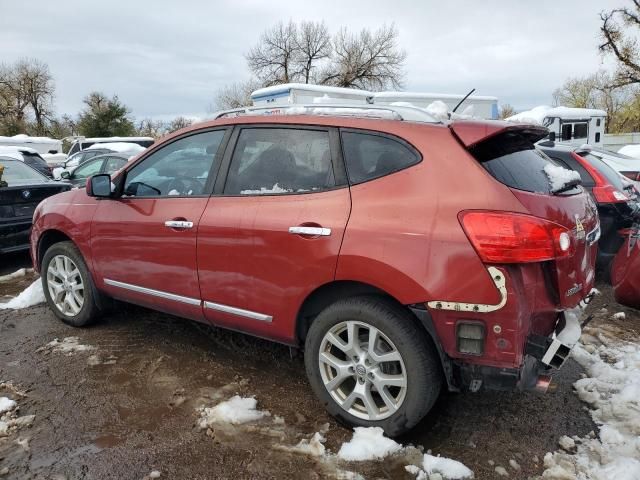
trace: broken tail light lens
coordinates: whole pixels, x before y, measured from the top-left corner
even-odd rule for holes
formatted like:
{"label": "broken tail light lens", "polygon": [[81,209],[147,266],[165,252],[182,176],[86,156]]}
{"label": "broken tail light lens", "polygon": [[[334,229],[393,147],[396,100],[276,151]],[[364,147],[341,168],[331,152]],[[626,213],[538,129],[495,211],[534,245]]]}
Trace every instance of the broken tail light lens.
{"label": "broken tail light lens", "polygon": [[572,256],[574,247],[574,242],[570,230],[563,226],[535,216],[511,212],[487,211],[463,211],[459,216],[463,228],[483,262],[488,263],[526,263],[546,261]]}

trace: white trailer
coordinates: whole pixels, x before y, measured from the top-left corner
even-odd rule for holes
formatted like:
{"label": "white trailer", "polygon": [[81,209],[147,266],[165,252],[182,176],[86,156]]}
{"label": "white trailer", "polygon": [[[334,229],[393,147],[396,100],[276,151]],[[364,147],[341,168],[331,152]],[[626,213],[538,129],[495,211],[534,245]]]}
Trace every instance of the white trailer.
{"label": "white trailer", "polygon": [[550,132],[549,138],[555,141],[577,145],[588,144],[596,146],[602,146],[604,141],[605,123],[607,114],[605,110],[580,108],[539,106],[530,110],[522,112],[508,118],[508,121],[539,124],[548,128]]}
{"label": "white trailer", "polygon": [[277,106],[293,104],[331,103],[350,104],[364,104],[371,103],[371,99],[374,94],[368,91],[348,88],[334,87],[319,85],[295,83],[287,83],[259,89],[252,92],[251,97],[254,106]]}
{"label": "white trailer", "polygon": [[62,140],[53,139],[48,137],[33,137],[23,134],[19,134],[12,137],[0,136],[0,146],[28,147],[34,149],[40,154],[59,154],[63,152],[62,147]]}
{"label": "white trailer", "polygon": [[[401,92],[378,92],[373,95],[373,103],[377,105],[390,105],[400,102],[409,103],[417,107],[426,108],[434,102],[439,101],[443,101],[451,112],[466,95],[435,93]],[[465,113],[474,117],[486,119],[498,119],[498,101],[497,97],[471,95],[462,103],[456,113],[460,114]]]}

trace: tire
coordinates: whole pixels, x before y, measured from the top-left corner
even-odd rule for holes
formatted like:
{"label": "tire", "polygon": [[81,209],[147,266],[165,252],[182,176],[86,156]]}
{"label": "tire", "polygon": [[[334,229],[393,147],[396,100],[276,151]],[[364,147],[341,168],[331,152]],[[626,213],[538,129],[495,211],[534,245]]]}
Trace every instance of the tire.
{"label": "tire", "polygon": [[[82,255],[74,244],[70,240],[53,244],[48,248],[43,257],[41,268],[41,275],[46,302],[55,315],[64,322],[74,327],[83,327],[89,325],[98,319],[101,313],[99,303],[101,299],[100,294],[97,290]],[[72,272],[70,276],[63,277],[67,272]],[[56,291],[59,293],[53,298],[52,296]]]}
{"label": "tire", "polygon": [[[433,346],[425,331],[417,326],[413,317],[408,311],[393,302],[382,297],[363,296],[341,300],[329,306],[318,315],[309,329],[305,343],[305,365],[308,378],[312,388],[329,413],[342,423],[352,426],[381,427],[388,436],[396,436],[406,432],[416,425],[429,411],[439,396],[443,380],[441,369]],[[374,348],[372,353],[369,344],[373,330]],[[387,402],[379,392],[380,385]],[[350,341],[351,337],[358,338],[358,342]],[[353,347],[358,343],[360,350]]]}

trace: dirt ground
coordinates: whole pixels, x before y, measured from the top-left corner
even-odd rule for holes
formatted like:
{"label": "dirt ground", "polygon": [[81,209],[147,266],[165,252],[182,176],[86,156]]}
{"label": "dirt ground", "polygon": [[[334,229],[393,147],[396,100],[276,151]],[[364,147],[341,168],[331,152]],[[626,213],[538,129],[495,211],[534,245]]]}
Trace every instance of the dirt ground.
{"label": "dirt ground", "polygon": [[[326,429],[326,449],[336,454],[342,442],[349,440],[352,432],[333,421],[316,401],[305,379],[302,356],[289,348],[240,334],[217,329],[132,306],[121,306],[92,328],[75,329],[59,322],[44,304],[19,311],[0,310],[0,396],[10,396],[18,401],[20,415],[36,415],[32,425],[0,440],[0,478],[23,479],[144,479],[154,470],[167,479],[360,478],[413,479],[404,469],[409,459],[395,456],[379,462],[339,462],[281,450]],[[474,471],[477,479],[505,478],[495,474],[495,466],[504,466],[511,478],[528,478],[541,474],[544,453],[555,450],[561,435],[585,435],[595,428],[584,405],[573,392],[572,385],[582,372],[571,360],[554,379],[557,387],[553,394],[503,393],[444,394],[428,417],[410,434],[395,440],[461,461]],[[235,394],[257,398],[259,409],[271,411],[271,417],[250,426],[229,427],[206,431],[197,428],[198,407],[212,405]],[[600,314],[598,322],[618,311],[626,311],[628,320],[620,325],[631,335],[637,335],[633,325],[640,325],[638,312],[615,305],[607,289],[589,307]],[[54,339],[78,336],[80,343],[93,349],[67,354],[43,347]],[[29,277],[0,286],[0,295],[14,295],[33,280]],[[3,263],[1,274],[29,264],[26,257],[14,256],[11,264]],[[509,460],[516,460],[521,470],[509,466]],[[273,419],[282,416],[284,424]]]}

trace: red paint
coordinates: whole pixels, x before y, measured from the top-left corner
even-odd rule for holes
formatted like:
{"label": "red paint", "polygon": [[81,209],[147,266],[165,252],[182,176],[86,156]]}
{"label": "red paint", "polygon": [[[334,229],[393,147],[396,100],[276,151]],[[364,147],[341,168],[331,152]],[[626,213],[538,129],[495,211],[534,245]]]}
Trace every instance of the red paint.
{"label": "red paint", "polygon": [[635,308],[640,308],[640,245],[638,242],[638,233],[637,229],[629,229],[626,233],[626,238],[624,243],[614,258],[611,269],[611,279],[614,290],[615,299],[620,303],[627,306]]}
{"label": "red paint", "polygon": [[[512,190],[491,177],[464,148],[503,131],[526,128],[532,138],[540,135],[541,129],[496,122],[456,122],[450,127],[407,122],[316,116],[235,117],[201,124],[176,133],[151,146],[151,153],[183,133],[213,126],[264,123],[320,125],[368,129],[402,137],[422,153],[423,161],[412,167],[366,183],[325,192],[277,196],[265,196],[140,199],[130,198],[95,200],[80,190],[52,197],[36,212],[32,237],[34,247],[46,230],[57,229],[76,242],[88,263],[98,288],[119,298],[186,317],[293,344],[297,343],[296,322],[302,302],[316,289],[337,280],[359,281],[380,289],[406,306],[436,300],[497,305],[501,298],[483,262],[460,224],[459,213],[466,210],[493,210],[534,216],[560,225],[576,234],[570,254],[555,260],[524,264],[512,263],[495,265],[505,274],[508,297],[505,307],[487,314],[465,314],[453,311],[431,311],[439,342],[449,356],[469,363],[511,368],[521,366],[527,334],[550,335],[561,309],[574,306],[592,287],[595,246],[587,247],[576,231],[576,215],[587,232],[597,226],[597,215],[587,200],[587,194],[550,196]],[[271,323],[120,289],[106,284],[104,278],[272,316]],[[456,353],[455,327],[460,320],[482,321],[487,333],[485,353],[480,358]],[[331,228],[331,236],[311,238],[288,233],[289,227],[306,225]],[[195,223],[192,230],[176,231],[164,227],[164,220],[186,219]],[[126,166],[127,170],[147,156],[146,152]],[[31,250],[37,267],[37,250]]]}

